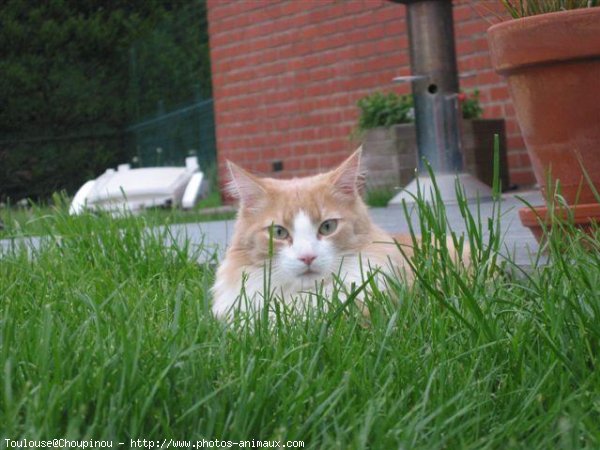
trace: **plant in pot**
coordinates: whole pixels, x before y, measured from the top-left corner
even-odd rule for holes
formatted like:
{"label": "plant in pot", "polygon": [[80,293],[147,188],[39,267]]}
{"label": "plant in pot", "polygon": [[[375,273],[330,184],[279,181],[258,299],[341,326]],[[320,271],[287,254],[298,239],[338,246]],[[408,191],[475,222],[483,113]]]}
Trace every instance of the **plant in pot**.
{"label": "plant in pot", "polygon": [[519,213],[522,223],[530,228],[539,240],[542,235],[541,223],[550,224],[552,216],[570,214],[582,228],[588,228],[591,222],[600,222],[600,206],[593,192],[600,187],[600,6],[600,0],[501,0],[514,19],[494,25],[487,31],[492,63],[496,71],[506,78],[518,121],[532,164],[536,179],[548,204],[553,203],[554,189],[548,191],[547,186],[556,186],[566,204],[560,210],[548,211],[554,207],[543,206],[521,209]]}
{"label": "plant in pot", "polygon": [[[360,113],[354,137],[361,139],[363,151],[363,163],[368,172],[367,181],[367,195],[372,190],[385,192],[388,200],[396,194],[398,186],[404,186],[414,178],[418,157],[412,95],[399,95],[392,93],[373,92],[357,101]],[[462,148],[464,169],[485,183],[492,185],[494,171],[491,155],[494,134],[500,135],[500,174],[503,188],[509,188],[508,165],[506,152],[505,123],[503,119],[481,119],[483,112],[479,100],[479,90],[460,92],[458,98],[462,113]],[[383,202],[383,197],[377,193],[381,198],[378,204]]]}
{"label": "plant in pot", "polygon": [[[357,104],[361,112],[359,117],[358,128],[359,133],[378,127],[383,127],[388,128],[394,124],[410,123],[414,123],[414,103],[412,95],[399,95],[392,92],[387,94],[380,92],[376,92],[359,99]],[[483,113],[479,100],[479,91],[475,89],[472,93],[460,92],[458,98],[462,111],[462,117],[467,120],[480,118]]]}

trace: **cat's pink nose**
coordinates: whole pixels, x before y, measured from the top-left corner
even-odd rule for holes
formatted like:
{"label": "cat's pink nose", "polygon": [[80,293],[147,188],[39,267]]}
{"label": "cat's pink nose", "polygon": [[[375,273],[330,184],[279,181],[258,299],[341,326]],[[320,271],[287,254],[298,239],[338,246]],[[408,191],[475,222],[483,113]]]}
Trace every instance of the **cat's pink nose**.
{"label": "cat's pink nose", "polygon": [[317,256],[312,254],[305,254],[307,255],[303,255],[298,258],[300,260],[308,266],[317,258]]}

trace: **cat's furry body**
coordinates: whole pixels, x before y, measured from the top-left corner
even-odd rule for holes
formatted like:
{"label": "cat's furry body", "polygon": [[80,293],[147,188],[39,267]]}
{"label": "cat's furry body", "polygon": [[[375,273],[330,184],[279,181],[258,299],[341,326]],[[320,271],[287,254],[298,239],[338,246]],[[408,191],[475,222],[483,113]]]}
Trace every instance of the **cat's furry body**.
{"label": "cat's furry body", "polygon": [[[228,190],[240,200],[240,206],[231,244],[219,269],[213,289],[213,313],[218,317],[229,317],[235,309],[261,308],[264,301],[266,267],[270,266],[269,287],[273,293],[295,309],[302,309],[316,299],[314,292],[319,289],[326,295],[332,291],[335,277],[347,286],[363,284],[367,273],[377,270],[390,274],[412,276],[398,245],[406,246],[406,253],[411,254],[410,237],[392,237],[373,223],[369,216],[367,208],[360,195],[360,189],[363,178],[360,171],[360,149],[334,171],[309,177],[283,180],[256,177],[230,163],[231,181]],[[382,282],[383,276],[378,274],[378,282]]]}

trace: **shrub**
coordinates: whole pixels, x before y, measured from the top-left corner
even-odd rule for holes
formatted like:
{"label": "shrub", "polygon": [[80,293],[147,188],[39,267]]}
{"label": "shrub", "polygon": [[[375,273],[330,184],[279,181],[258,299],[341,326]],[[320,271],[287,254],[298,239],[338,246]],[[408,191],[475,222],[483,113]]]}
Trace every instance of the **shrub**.
{"label": "shrub", "polygon": [[395,124],[404,123],[408,123],[413,121],[413,100],[411,95],[398,95],[394,93],[383,94],[382,92],[377,92],[362,98],[358,102],[358,106],[361,110],[358,127],[360,131],[366,130],[378,127],[389,127]]}
{"label": "shrub", "polygon": [[[414,101],[412,95],[400,95],[393,93],[385,94],[381,92],[376,92],[360,99],[357,104],[360,110],[358,126],[359,132],[378,127],[387,127],[397,124],[414,122]],[[480,105],[479,100],[479,90],[474,90],[472,94],[461,92],[458,97],[460,103],[462,108],[462,114],[464,119],[475,119],[481,117],[483,110]]]}

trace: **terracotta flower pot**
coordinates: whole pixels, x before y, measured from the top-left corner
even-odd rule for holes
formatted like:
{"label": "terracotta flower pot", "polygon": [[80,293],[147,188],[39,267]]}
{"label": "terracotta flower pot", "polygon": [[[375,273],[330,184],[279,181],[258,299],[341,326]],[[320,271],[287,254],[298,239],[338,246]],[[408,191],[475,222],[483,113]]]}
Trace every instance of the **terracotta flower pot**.
{"label": "terracotta flower pot", "polygon": [[579,203],[595,202],[592,192],[584,181],[578,158],[579,153],[585,167],[596,185],[600,187],[600,8],[588,8],[540,15],[504,22],[492,27],[487,31],[494,70],[506,77],[518,120],[539,186],[546,187],[546,175],[550,169],[553,180],[559,178],[563,194],[569,203],[574,203],[578,187],[583,183]]}
{"label": "terracotta flower pot", "polygon": [[[543,206],[532,208],[522,208],[518,211],[522,223],[530,229],[538,242],[542,242],[544,237],[544,230],[542,223],[547,227],[551,227],[551,217],[547,206]],[[600,223],[600,210],[596,202],[591,204],[581,204],[570,207],[573,217],[573,222],[576,227],[581,229],[586,232],[591,232],[593,228],[592,222]],[[555,215],[560,216],[563,220],[567,218],[567,211],[555,211]]]}
{"label": "terracotta flower pot", "polygon": [[596,188],[600,188],[600,7],[544,14],[508,21],[492,26],[487,32],[493,66],[498,73],[506,77],[519,124],[532,164],[536,179],[545,197],[548,172],[553,182],[560,181],[561,193],[569,204],[590,204],[597,203],[581,169],[582,164]]}

